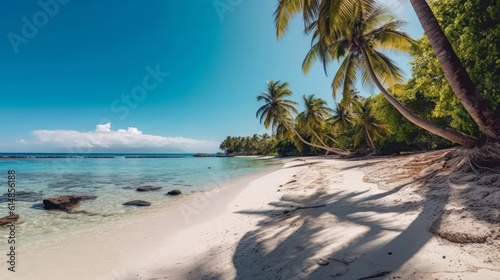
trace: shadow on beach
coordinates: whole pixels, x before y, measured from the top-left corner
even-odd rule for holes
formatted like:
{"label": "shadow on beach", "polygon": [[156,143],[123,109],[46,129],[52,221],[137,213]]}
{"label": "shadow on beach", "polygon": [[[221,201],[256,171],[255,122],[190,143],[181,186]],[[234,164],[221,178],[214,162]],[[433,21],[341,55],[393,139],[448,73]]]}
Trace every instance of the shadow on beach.
{"label": "shadow on beach", "polygon": [[[257,229],[245,233],[238,242],[232,257],[235,274],[234,279],[332,279],[347,280],[360,279],[435,279],[434,275],[459,276],[463,273],[478,271],[469,259],[460,261],[463,244],[474,244],[485,246],[493,239],[497,240],[493,245],[499,247],[500,230],[489,230],[500,224],[500,215],[494,215],[500,207],[499,174],[490,173],[478,174],[463,172],[453,172],[453,166],[447,166],[442,151],[408,157],[400,157],[389,159],[373,159],[363,163],[339,162],[333,169],[331,164],[311,164],[293,180],[281,186],[275,186],[283,194],[279,200],[269,203],[271,210],[236,212],[243,215],[261,216]],[[220,274],[212,263],[199,263],[192,271],[193,275],[204,275],[203,279],[223,279],[227,276],[221,267]],[[499,249],[483,256],[485,247],[478,247],[479,258],[472,260],[473,264],[482,263]],[[499,260],[497,256],[485,269],[495,272],[494,265]],[[352,175],[363,178],[357,183],[352,178],[346,181],[344,177]],[[332,180],[328,180],[334,173],[341,174]],[[217,250],[210,253],[217,256]],[[369,182],[378,184],[378,188]]]}

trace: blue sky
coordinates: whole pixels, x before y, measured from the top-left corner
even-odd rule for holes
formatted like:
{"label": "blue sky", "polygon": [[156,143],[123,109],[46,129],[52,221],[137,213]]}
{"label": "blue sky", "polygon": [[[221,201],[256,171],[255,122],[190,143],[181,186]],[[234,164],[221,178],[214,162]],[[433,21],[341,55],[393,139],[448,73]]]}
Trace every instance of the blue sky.
{"label": "blue sky", "polygon": [[[192,152],[217,151],[218,144],[228,135],[240,136],[266,132],[254,116],[260,104],[255,99],[260,92],[264,91],[268,80],[288,81],[297,101],[305,94],[315,94],[333,105],[330,84],[334,68],[329,69],[330,77],[326,77],[318,63],[306,77],[302,72],[301,64],[311,40],[302,33],[302,22],[298,19],[292,22],[288,34],[280,41],[276,40],[273,19],[273,14],[277,1],[264,0],[134,1],[96,1],[42,0],[38,1],[3,1],[0,13],[2,19],[0,49],[2,60],[0,64],[0,152],[107,151],[125,150],[132,147],[146,151],[165,152],[181,150]],[[422,37],[423,32],[408,1],[387,0],[399,17],[408,21],[407,31],[414,38]],[[408,57],[395,57],[401,67],[408,71]],[[375,94],[375,89],[362,89],[364,95]]]}

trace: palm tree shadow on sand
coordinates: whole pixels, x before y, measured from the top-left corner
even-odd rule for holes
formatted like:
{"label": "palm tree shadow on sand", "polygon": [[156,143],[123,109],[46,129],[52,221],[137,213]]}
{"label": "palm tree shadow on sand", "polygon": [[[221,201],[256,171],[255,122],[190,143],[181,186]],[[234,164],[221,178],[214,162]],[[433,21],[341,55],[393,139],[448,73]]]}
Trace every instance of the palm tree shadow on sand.
{"label": "palm tree shadow on sand", "polygon": [[[338,279],[342,280],[389,279],[435,279],[433,272],[454,273],[467,273],[482,268],[495,272],[495,261],[489,265],[484,262],[493,255],[470,254],[478,260],[460,264],[461,246],[447,247],[449,256],[445,259],[441,249],[442,237],[449,241],[461,243],[485,243],[486,238],[495,234],[475,232],[464,241],[460,231],[465,223],[500,225],[500,216],[494,221],[485,212],[497,213],[500,206],[497,189],[500,183],[500,175],[494,174],[453,173],[452,164],[443,164],[442,158],[446,151],[439,151],[413,157],[372,159],[362,165],[370,169],[362,169],[365,174],[364,180],[380,182],[386,191],[372,189],[373,185],[347,177],[354,172],[360,172],[349,167],[360,164],[353,162],[334,167],[318,164],[312,169],[305,169],[302,175],[306,175],[281,186],[275,186],[283,194],[279,200],[271,202],[266,210],[236,212],[242,215],[256,215],[260,218],[256,229],[245,233],[239,240],[233,254],[231,272],[217,269],[221,264],[211,262],[197,263],[195,275],[202,275],[204,279],[227,279],[231,274],[231,279]],[[338,171],[346,171],[332,181],[325,177],[322,171],[334,174]],[[371,168],[371,161],[377,161],[377,168]],[[445,225],[451,221],[460,227]],[[483,250],[495,247],[477,247]],[[216,248],[211,254],[218,255]],[[310,172],[317,174],[308,178]],[[497,235],[500,241],[500,227]],[[438,229],[443,225],[444,231]]]}
{"label": "palm tree shadow on sand", "polygon": [[[439,197],[425,197],[423,201],[417,201],[391,206],[385,206],[375,201],[389,196],[404,188],[408,183],[397,187],[385,193],[367,195],[368,191],[340,191],[332,194],[316,193],[305,199],[291,199],[284,197],[278,202],[271,203],[279,210],[273,211],[240,212],[244,214],[260,215],[265,218],[260,222],[260,229],[246,233],[240,241],[233,256],[233,262],[237,272],[236,279],[357,279],[377,275],[387,275],[401,267],[428,242],[432,235],[428,230],[437,219],[447,202],[449,196],[443,192]],[[421,211],[407,228],[402,229],[394,223],[388,223],[386,219],[378,219],[377,217],[414,211]],[[362,226],[364,230],[355,232],[349,239],[349,226],[328,236],[321,236],[324,229],[337,226],[344,223]],[[289,205],[305,205],[322,207],[301,209]],[[385,232],[392,232],[390,240],[383,238]],[[360,268],[369,266],[371,271],[367,274]],[[277,229],[270,232],[265,230],[270,226]],[[312,222],[324,219],[324,223]]]}

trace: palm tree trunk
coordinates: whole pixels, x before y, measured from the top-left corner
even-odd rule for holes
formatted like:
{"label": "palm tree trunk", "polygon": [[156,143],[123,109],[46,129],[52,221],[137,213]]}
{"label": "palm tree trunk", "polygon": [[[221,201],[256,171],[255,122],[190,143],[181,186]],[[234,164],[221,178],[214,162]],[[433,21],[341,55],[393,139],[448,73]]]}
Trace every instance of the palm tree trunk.
{"label": "palm tree trunk", "polygon": [[490,140],[500,141],[500,114],[496,114],[489,105],[488,101],[479,93],[463,65],[456,54],[429,6],[425,0],[410,0],[411,3],[427,36],[448,81],[453,91],[460,101],[479,127]]}
{"label": "palm tree trunk", "polygon": [[345,156],[350,155],[350,153],[341,149],[340,149],[314,144],[304,139],[292,125],[289,125],[290,130],[300,139],[300,141],[307,145],[325,150],[336,154]]}
{"label": "palm tree trunk", "polygon": [[366,63],[369,74],[372,79],[376,85],[383,94],[387,99],[403,116],[416,125],[428,131],[451,141],[467,147],[474,147],[479,145],[479,140],[476,138],[453,130],[449,128],[438,125],[420,117],[412,112],[389,93],[382,85],[378,79],[373,71],[370,61],[365,49],[361,47],[363,58]]}
{"label": "palm tree trunk", "polygon": [[316,132],[311,129],[311,131],[318,140],[319,141],[321,145],[326,146],[328,145],[326,144],[325,144]]}
{"label": "palm tree trunk", "polygon": [[370,147],[375,154],[379,154],[379,152],[377,148],[376,147],[376,146],[372,140],[372,139],[366,127],[365,128],[365,133]]}

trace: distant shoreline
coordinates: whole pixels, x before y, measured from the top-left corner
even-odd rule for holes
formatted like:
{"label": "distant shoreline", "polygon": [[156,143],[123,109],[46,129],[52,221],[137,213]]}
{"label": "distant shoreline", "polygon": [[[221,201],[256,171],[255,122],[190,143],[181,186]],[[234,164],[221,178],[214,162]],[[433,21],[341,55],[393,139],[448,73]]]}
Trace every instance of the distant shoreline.
{"label": "distant shoreline", "polygon": [[196,153],[0,153],[0,160],[3,159],[52,159],[93,158],[107,158],[105,159],[114,158],[176,158],[193,157]]}

